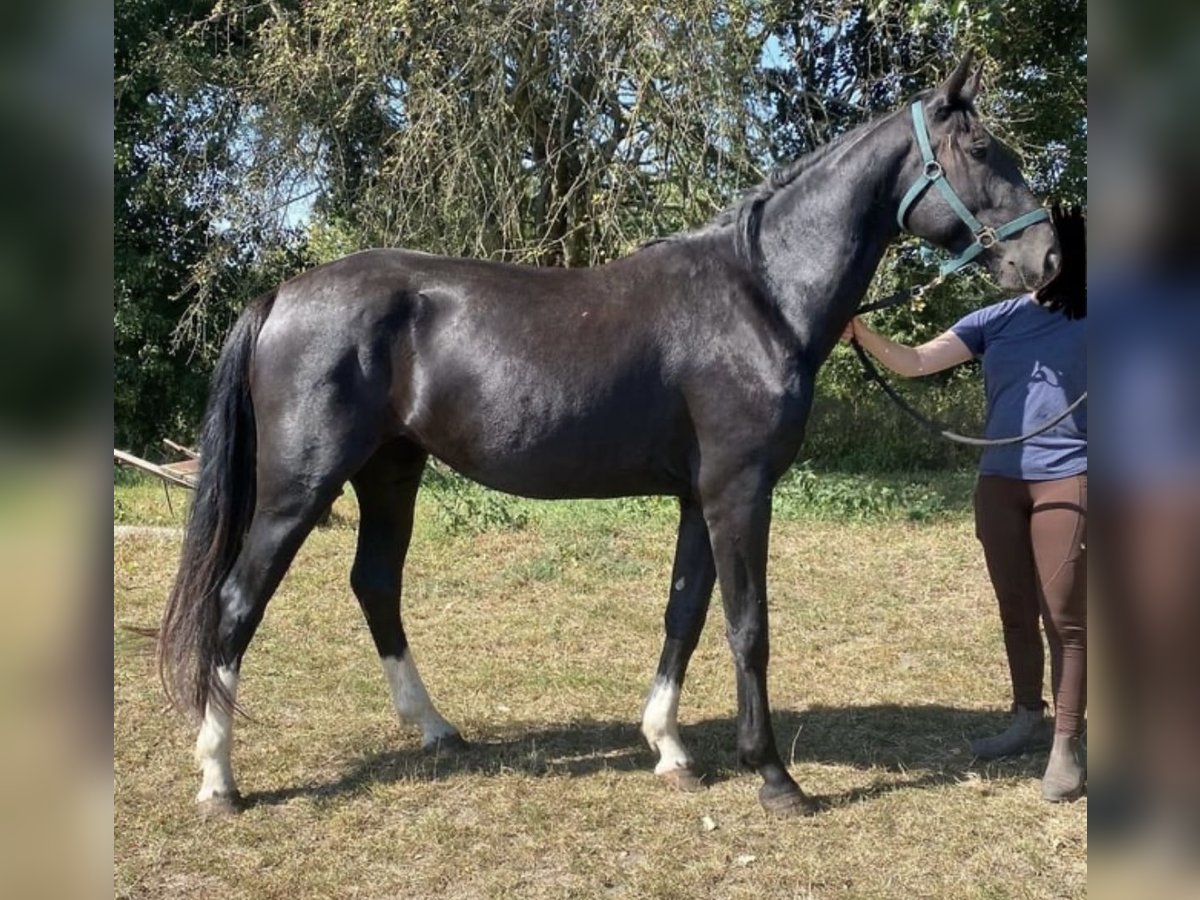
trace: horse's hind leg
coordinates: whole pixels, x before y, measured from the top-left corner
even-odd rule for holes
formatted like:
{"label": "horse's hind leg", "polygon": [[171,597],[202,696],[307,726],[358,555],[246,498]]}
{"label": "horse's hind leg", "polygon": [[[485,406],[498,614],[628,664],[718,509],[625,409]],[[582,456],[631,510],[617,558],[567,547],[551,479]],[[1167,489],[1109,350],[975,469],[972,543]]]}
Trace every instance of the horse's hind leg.
{"label": "horse's hind leg", "polygon": [[[301,544],[334,496],[341,482],[331,478],[322,490],[314,492],[303,483],[274,478],[259,485],[256,509],[238,557],[219,591],[218,662],[217,674],[231,701],[235,700],[241,661],[270,600]],[[231,765],[233,709],[209,700],[194,751],[203,779],[196,799],[205,814],[233,812],[239,800]]]}
{"label": "horse's hind leg", "polygon": [[661,756],[654,771],[680,790],[697,790],[701,785],[694,771],[692,758],[680,739],[677,722],[678,704],[685,672],[704,625],[715,578],[715,568],[706,524],[698,504],[683,499],[669,600],[664,619],[666,635],[655,679],[643,710],[642,730],[650,746]]}
{"label": "horse's hind leg", "polygon": [[400,608],[403,567],[412,532],[415,500],[426,458],[425,451],[402,439],[381,448],[352,480],[359,501],[360,513],[358,545],[350,581],[363,611],[387,677],[394,707],[402,722],[420,727],[423,746],[450,748],[464,744],[456,729],[437,712],[422,682],[402,626]]}

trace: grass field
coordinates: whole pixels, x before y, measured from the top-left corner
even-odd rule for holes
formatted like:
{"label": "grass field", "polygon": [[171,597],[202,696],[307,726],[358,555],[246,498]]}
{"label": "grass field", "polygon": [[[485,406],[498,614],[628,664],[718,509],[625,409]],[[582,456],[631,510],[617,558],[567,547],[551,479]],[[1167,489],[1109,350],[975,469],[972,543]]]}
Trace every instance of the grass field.
{"label": "grass field", "polygon": [[[966,508],[970,476],[883,480],[798,476],[780,494],[771,548],[772,692],[777,737],[794,776],[824,807],[815,817],[792,821],[770,820],[756,804],[757,776],[735,769],[733,676],[717,601],[693,661],[681,705],[682,733],[712,785],[703,794],[674,794],[657,781],[636,723],[658,657],[675,513],[669,501],[540,504],[502,500],[481,491],[438,488],[423,494],[407,572],[404,621],[430,694],[474,746],[459,756],[427,756],[393,717],[379,664],[347,583],[354,542],[352,496],[338,501],[332,526],[313,533],[276,596],[244,665],[240,700],[253,720],[238,723],[233,763],[249,808],[234,820],[201,823],[193,809],[192,727],[164,709],[146,642],[120,626],[156,626],[177,558],[178,537],[168,530],[126,529],[116,538],[115,895],[122,897],[434,898],[706,897],[1081,897],[1087,893],[1087,801],[1055,808],[1041,802],[1037,786],[1045,755],[997,765],[972,761],[965,740],[1003,726],[1008,691],[997,617]],[[122,525],[178,525],[184,494],[174,493],[171,513],[159,485],[120,483],[115,516]]]}

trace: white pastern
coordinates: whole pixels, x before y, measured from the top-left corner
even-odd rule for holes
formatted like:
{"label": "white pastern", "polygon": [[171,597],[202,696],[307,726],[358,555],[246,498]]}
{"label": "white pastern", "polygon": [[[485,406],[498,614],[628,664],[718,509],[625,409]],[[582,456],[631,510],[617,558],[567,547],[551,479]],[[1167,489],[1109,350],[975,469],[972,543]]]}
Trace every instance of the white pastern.
{"label": "white pastern", "polygon": [[[232,709],[224,709],[210,701],[206,707],[205,716],[198,735],[195,750],[195,760],[202,774],[202,783],[196,799],[202,802],[218,795],[232,796],[237,793],[231,765],[231,753],[233,714]],[[238,682],[238,673],[236,669],[222,666],[217,668],[217,676],[231,700],[235,700]]]}
{"label": "white pastern", "polygon": [[457,734],[457,730],[439,714],[431,701],[413,660],[411,649],[406,649],[402,657],[383,657],[381,661],[390,687],[394,707],[402,722],[420,727],[422,734],[422,745],[428,746],[443,738]]}
{"label": "white pastern", "polygon": [[648,696],[643,715],[642,730],[652,749],[656,749],[661,756],[655,768],[657,774],[691,766],[692,759],[679,738],[677,719],[680,690],[678,684],[662,679],[656,679]]}

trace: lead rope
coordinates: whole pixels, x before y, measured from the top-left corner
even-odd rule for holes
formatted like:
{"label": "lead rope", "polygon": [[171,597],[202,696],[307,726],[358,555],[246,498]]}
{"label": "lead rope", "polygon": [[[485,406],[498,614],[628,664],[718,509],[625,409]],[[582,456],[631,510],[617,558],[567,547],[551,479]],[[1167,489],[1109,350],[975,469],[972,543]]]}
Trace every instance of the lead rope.
{"label": "lead rope", "polygon": [[[863,366],[865,379],[875,382],[897,406],[929,432],[952,442],[978,447],[1006,446],[1025,442],[1055,427],[1078,409],[1088,399],[1086,390],[1063,411],[1031,431],[1016,436],[990,439],[964,435],[953,431],[915,409],[881,374],[857,339],[852,337],[850,343]],[[920,297],[944,279],[944,274],[940,274],[933,281],[913,289],[903,289],[894,293],[883,300],[863,305],[856,311],[855,316],[895,306]]]}

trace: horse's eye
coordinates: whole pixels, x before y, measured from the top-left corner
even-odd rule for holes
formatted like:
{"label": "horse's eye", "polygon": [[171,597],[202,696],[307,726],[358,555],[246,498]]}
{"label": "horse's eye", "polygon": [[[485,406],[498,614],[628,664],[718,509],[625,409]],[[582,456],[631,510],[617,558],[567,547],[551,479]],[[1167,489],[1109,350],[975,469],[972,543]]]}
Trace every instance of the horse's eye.
{"label": "horse's eye", "polygon": [[988,148],[986,144],[977,144],[969,147],[968,151],[973,158],[978,159],[982,159],[986,157]]}

